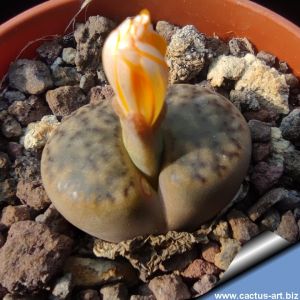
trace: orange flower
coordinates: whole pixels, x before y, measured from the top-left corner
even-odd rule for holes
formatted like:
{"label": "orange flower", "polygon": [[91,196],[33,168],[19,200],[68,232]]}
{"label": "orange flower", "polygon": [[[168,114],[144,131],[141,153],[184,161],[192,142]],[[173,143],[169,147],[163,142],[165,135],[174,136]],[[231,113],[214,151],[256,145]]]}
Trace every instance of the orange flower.
{"label": "orange flower", "polygon": [[127,117],[131,114],[137,114],[142,116],[149,127],[153,126],[157,120],[164,105],[164,101],[167,85],[168,69],[164,59],[166,48],[166,43],[164,39],[154,31],[151,24],[150,15],[147,10],[143,10],[136,17],[127,19],[116,28],[109,36],[104,44],[103,53],[103,64],[106,75],[115,92],[118,105],[121,110],[123,115]]}

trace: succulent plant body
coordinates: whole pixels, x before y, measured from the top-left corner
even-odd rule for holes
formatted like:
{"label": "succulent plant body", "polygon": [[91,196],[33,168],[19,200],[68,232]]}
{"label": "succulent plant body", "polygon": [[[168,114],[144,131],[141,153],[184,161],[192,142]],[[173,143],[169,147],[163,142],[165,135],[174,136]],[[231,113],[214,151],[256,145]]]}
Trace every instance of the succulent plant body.
{"label": "succulent plant body", "polygon": [[144,10],[138,16],[126,20],[108,37],[103,50],[103,63],[105,71],[116,95],[112,102],[103,102],[97,106],[87,105],[79,109],[58,127],[45,146],[42,158],[42,177],[45,188],[51,200],[64,217],[76,226],[90,234],[105,240],[116,242],[142,235],[161,233],[171,230],[193,230],[219,213],[234,197],[247,171],[251,152],[251,144],[249,131],[247,124],[238,110],[223,96],[195,85],[183,84],[172,85],[167,89],[167,68],[164,58],[166,43],[152,28],[149,13]]}

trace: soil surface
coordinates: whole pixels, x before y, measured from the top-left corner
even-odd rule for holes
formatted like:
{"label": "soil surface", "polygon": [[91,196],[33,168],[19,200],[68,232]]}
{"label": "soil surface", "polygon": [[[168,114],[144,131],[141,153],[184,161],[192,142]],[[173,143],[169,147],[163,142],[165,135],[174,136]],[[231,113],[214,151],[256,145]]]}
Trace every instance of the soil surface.
{"label": "soil surface", "polygon": [[106,79],[99,58],[105,38],[116,25],[105,17],[95,16],[89,18],[85,24],[78,24],[74,33],[43,44],[37,50],[37,60],[21,59],[12,62],[0,96],[0,298],[7,299],[152,299],[186,299],[203,294],[213,288],[243,244],[263,231],[271,230],[292,243],[300,240],[300,88],[298,80],[292,73],[287,64],[270,54],[255,48],[246,38],[240,37],[225,42],[216,37],[207,37],[190,24],[181,28],[160,20],[156,25],[156,30],[169,41],[166,58],[170,71],[170,83],[190,83],[206,87],[225,96],[241,111],[248,123],[251,133],[253,150],[251,164],[239,196],[224,213],[211,223],[192,233],[181,232],[170,232],[166,235],[142,237],[116,244],[94,239],[68,223],[53,206],[43,187],[40,171],[41,153],[47,140],[63,119],[85,104],[111,100],[113,92]]}

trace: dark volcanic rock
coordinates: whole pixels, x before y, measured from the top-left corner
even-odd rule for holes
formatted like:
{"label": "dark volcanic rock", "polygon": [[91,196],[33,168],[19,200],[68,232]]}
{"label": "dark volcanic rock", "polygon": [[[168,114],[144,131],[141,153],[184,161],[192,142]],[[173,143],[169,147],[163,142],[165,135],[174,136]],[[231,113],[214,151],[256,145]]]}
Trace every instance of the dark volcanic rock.
{"label": "dark volcanic rock", "polygon": [[39,121],[44,115],[48,115],[52,113],[51,112],[48,106],[45,101],[41,98],[37,96],[30,96],[29,98],[23,101],[16,101],[8,108],[8,112],[16,118],[23,126],[27,126],[29,123]]}
{"label": "dark volcanic rock", "polygon": [[252,45],[247,38],[232,38],[228,43],[230,51],[230,52],[232,55],[241,57],[247,55],[245,54],[250,53],[254,54],[254,50]]}
{"label": "dark volcanic rock", "polygon": [[271,152],[271,144],[269,143],[253,143],[252,146],[252,157],[254,162],[256,163],[267,159],[269,156]]}
{"label": "dark volcanic rock", "polygon": [[284,118],[283,119],[281,123],[280,128],[281,129],[283,138],[291,141],[296,142],[300,141],[300,108],[297,108],[292,111],[289,115]]}
{"label": "dark volcanic rock", "polygon": [[7,154],[3,152],[0,152],[0,181],[5,179],[7,178],[10,165],[11,164],[9,158]]}
{"label": "dark volcanic rock", "polygon": [[84,25],[78,27],[74,33],[75,39],[77,43],[77,51],[75,59],[75,63],[78,71],[95,71],[99,68],[100,60],[101,53],[104,42],[107,36],[116,25],[110,20],[104,17],[98,16],[91,16],[88,20]]}
{"label": "dark volcanic rock", "polygon": [[4,120],[1,125],[1,130],[3,135],[7,138],[13,138],[21,136],[22,132],[22,130],[21,125],[17,122],[16,118],[15,120],[12,116],[7,116]]}
{"label": "dark volcanic rock", "polygon": [[252,141],[255,142],[269,142],[271,139],[271,128],[270,124],[266,123],[256,120],[250,120],[248,123],[250,129]]}
{"label": "dark volcanic rock", "polygon": [[263,61],[268,65],[271,67],[274,65],[276,61],[276,57],[273,55],[264,51],[259,51],[257,54],[257,58]]}
{"label": "dark volcanic rock", "polygon": [[14,204],[16,197],[16,183],[14,179],[10,178],[3,181],[0,181],[0,203],[4,202]]}
{"label": "dark volcanic rock", "polygon": [[41,61],[24,59],[19,59],[12,64],[9,69],[8,77],[10,86],[17,89],[22,92],[29,94],[40,94],[50,88],[53,84],[49,68]]}
{"label": "dark volcanic rock", "polygon": [[62,50],[62,46],[60,44],[58,40],[51,40],[53,41],[49,41],[45,42],[40,46],[36,50],[40,58],[48,64],[51,65],[60,54]]}
{"label": "dark volcanic rock", "polygon": [[264,162],[259,162],[254,168],[250,178],[252,183],[259,194],[262,194],[278,183],[279,180],[283,174],[284,170],[283,166],[279,165],[274,165]]}
{"label": "dark volcanic rock", "polygon": [[284,173],[290,180],[292,182],[296,184],[300,184],[300,151],[294,150],[296,151],[286,153],[284,156]]}
{"label": "dark volcanic rock", "polygon": [[288,194],[288,191],[282,188],[277,188],[270,191],[263,196],[248,210],[248,214],[251,220],[255,221],[259,218],[265,213],[274,205],[285,198]]}

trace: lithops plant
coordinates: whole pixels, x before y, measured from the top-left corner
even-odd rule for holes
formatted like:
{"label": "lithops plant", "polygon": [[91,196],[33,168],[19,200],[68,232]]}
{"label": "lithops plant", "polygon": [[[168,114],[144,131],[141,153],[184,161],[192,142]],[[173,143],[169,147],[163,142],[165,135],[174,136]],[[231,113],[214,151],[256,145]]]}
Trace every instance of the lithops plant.
{"label": "lithops plant", "polygon": [[169,230],[193,230],[219,213],[234,197],[247,171],[251,150],[250,134],[247,124],[238,110],[223,96],[195,85],[183,84],[167,87],[168,72],[164,57],[167,43],[152,29],[149,13],[144,10],[138,16],[126,20],[110,34],[103,48],[103,64],[107,77],[115,91],[116,97],[111,101],[103,102],[96,106],[86,105],[75,112],[58,127],[45,146],[42,157],[42,178],[47,193],[56,207],[66,219],[76,226],[92,235],[108,241],[117,242],[140,235],[163,233]]}

